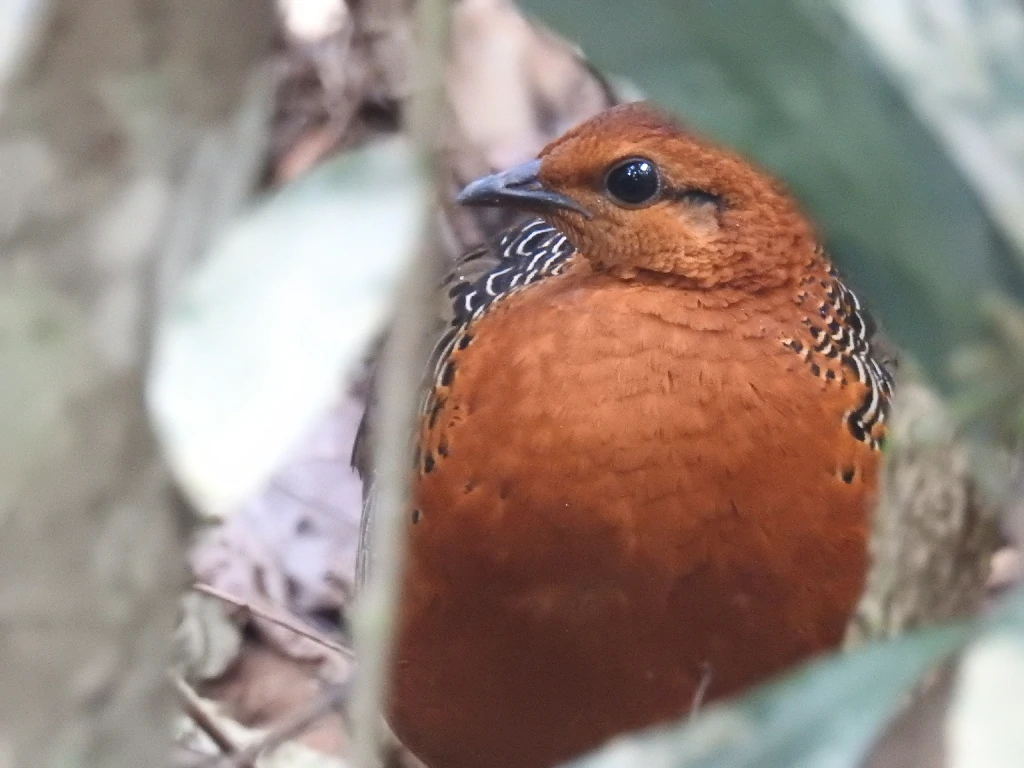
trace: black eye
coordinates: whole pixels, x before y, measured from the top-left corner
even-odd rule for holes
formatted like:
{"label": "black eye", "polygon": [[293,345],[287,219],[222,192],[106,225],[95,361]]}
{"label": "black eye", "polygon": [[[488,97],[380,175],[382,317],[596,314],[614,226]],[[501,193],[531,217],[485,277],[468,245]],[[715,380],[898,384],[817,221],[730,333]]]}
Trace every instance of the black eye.
{"label": "black eye", "polygon": [[605,186],[608,193],[615,201],[630,206],[639,206],[653,201],[658,195],[661,189],[661,180],[657,167],[650,161],[643,158],[633,158],[613,166],[608,172],[605,178]]}

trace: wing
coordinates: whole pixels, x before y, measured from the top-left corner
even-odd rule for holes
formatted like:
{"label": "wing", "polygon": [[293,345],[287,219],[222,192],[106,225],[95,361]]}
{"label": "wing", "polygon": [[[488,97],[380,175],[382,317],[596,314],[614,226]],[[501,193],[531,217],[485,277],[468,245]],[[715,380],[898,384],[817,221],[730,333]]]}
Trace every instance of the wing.
{"label": "wing", "polygon": [[478,248],[464,256],[443,282],[447,297],[446,327],[435,344],[428,370],[434,374],[428,384],[433,384],[441,374],[449,353],[466,327],[504,297],[524,289],[546,277],[560,273],[574,253],[574,248],[563,234],[542,219],[533,219],[500,234],[495,243]]}
{"label": "wing", "polygon": [[827,258],[822,249],[818,254],[826,274],[809,274],[802,280],[807,289],[798,293],[797,302],[811,314],[803,320],[806,335],[803,341],[790,339],[783,342],[803,358],[815,375],[843,382],[852,376],[858,381],[864,394],[844,417],[849,430],[856,439],[877,449],[885,435],[886,422],[893,393],[896,362],[895,349],[884,337],[870,315]]}
{"label": "wing", "polygon": [[892,345],[884,338],[869,312],[864,309],[856,295],[832,269],[835,286],[828,294],[833,312],[844,319],[844,336],[839,343],[843,363],[857,374],[858,380],[868,388],[859,406],[852,410],[847,418],[847,424],[854,437],[875,447],[883,434],[894,387],[895,354]]}
{"label": "wing", "polygon": [[[442,311],[437,320],[436,339],[421,387],[422,396],[420,417],[426,417],[434,406],[434,389],[442,376],[450,353],[470,325],[504,297],[524,289],[549,276],[559,274],[570,261],[575,251],[565,235],[538,217],[514,226],[500,233],[492,240],[468,252],[459,259],[441,286],[446,298],[442,303]],[[356,575],[357,589],[363,582],[368,567],[367,556],[374,517],[375,494],[368,426],[372,411],[376,406],[373,394],[376,389],[371,376],[367,406],[357,432],[352,455],[352,464],[363,478],[364,506],[360,525]]]}

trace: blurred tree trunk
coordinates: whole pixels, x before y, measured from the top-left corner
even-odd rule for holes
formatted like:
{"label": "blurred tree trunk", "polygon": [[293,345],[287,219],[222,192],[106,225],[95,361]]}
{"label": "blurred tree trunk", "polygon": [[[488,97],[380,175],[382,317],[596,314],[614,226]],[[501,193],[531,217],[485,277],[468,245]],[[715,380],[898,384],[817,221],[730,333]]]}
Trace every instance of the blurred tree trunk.
{"label": "blurred tree trunk", "polygon": [[22,61],[0,103],[0,594],[0,766],[103,766],[107,768],[157,766],[165,760],[173,707],[164,683],[182,571],[185,524],[145,418],[143,386],[153,321],[166,289],[248,190],[259,160],[270,82],[263,62],[272,42],[271,6],[257,0],[54,0],[42,14]]}

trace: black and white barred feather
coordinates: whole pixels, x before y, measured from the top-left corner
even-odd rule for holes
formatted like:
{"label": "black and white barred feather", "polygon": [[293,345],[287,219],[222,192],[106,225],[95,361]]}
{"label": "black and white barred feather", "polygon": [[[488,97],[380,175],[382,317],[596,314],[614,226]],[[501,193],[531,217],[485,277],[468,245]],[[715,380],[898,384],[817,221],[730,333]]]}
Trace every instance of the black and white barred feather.
{"label": "black and white barred feather", "polygon": [[895,361],[883,352],[886,345],[871,317],[853,291],[847,287],[836,270],[830,266],[826,280],[809,276],[802,281],[805,288],[816,282],[824,292],[824,299],[816,299],[816,305],[812,307],[811,290],[802,290],[796,297],[796,304],[814,312],[802,320],[810,337],[809,344],[796,339],[784,339],[785,346],[800,354],[815,375],[843,386],[854,379],[866,389],[861,401],[845,414],[846,425],[855,438],[873,448],[878,448],[888,414],[894,386],[891,367]]}
{"label": "black and white barred feather", "polygon": [[[534,219],[500,234],[496,246],[486,245],[465,256],[444,281],[452,313],[449,325],[434,347],[431,368],[434,386],[445,386],[453,373],[450,361],[451,352],[458,347],[465,348],[471,341],[469,326],[499,301],[547,277],[560,274],[576,252],[565,235],[541,219]],[[429,409],[429,395],[425,407]]]}

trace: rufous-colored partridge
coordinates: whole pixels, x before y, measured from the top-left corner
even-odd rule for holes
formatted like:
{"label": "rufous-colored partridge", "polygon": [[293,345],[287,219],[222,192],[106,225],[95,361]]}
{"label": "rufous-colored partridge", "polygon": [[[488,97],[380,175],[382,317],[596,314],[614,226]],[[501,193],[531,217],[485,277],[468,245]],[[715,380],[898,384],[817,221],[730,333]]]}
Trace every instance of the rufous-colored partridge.
{"label": "rufous-colored partridge", "polygon": [[807,219],[780,185],[736,155],[689,134],[648,104],[628,104],[603,113],[546,146],[538,160],[471,183],[459,197],[465,205],[511,206],[541,216],[503,236],[491,269],[466,279],[481,251],[466,258],[450,284],[453,319],[438,352],[419,431],[409,539],[388,718],[399,737],[432,768],[546,768],[621,732],[679,717],[689,711],[703,679],[710,699],[732,694],[838,643],[865,577],[867,532],[892,381],[872,347],[873,329],[858,300],[837,276]]}

